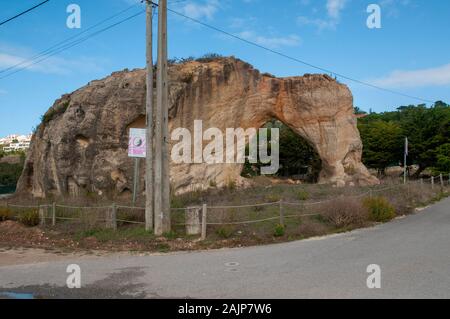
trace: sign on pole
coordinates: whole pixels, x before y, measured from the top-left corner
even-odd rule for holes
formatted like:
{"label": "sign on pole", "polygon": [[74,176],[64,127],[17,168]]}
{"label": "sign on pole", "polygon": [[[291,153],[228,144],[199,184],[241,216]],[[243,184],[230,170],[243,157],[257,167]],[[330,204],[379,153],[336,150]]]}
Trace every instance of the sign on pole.
{"label": "sign on pole", "polygon": [[129,157],[140,158],[145,158],[146,156],[146,129],[140,129],[132,128],[131,127],[129,136],[128,155]]}
{"label": "sign on pole", "polygon": [[134,207],[136,201],[137,191],[138,193],[139,171],[139,158],[146,158],[146,129],[141,129],[131,128],[130,130],[128,148],[128,157],[135,158],[134,165],[134,172],[133,193],[132,202]]}

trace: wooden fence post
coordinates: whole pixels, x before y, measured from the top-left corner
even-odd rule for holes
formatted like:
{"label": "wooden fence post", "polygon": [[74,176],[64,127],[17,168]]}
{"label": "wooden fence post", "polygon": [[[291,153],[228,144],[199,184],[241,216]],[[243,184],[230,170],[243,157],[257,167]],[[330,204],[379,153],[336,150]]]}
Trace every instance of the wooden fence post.
{"label": "wooden fence post", "polygon": [[444,182],[443,175],[441,172],[440,177],[440,179],[441,187],[444,188]]}
{"label": "wooden fence post", "polygon": [[56,204],[54,201],[52,204],[52,226],[55,226],[56,224]]}
{"label": "wooden fence post", "polygon": [[201,235],[202,231],[202,225],[201,221],[202,217],[202,208],[197,206],[198,207],[189,207],[185,209],[186,230],[186,234],[189,235]]}
{"label": "wooden fence post", "polygon": [[45,214],[43,206],[39,205],[38,206],[38,212],[40,221],[40,225],[42,226],[45,226]]}
{"label": "wooden fence post", "polygon": [[110,228],[114,230],[114,231],[117,230],[117,207],[115,203],[112,204],[112,205],[110,217]]}
{"label": "wooden fence post", "polygon": [[207,204],[203,204],[202,211],[202,227],[201,236],[201,240],[206,240],[207,232]]}
{"label": "wooden fence post", "polygon": [[434,176],[432,176],[431,179],[431,184],[433,190],[434,188]]}

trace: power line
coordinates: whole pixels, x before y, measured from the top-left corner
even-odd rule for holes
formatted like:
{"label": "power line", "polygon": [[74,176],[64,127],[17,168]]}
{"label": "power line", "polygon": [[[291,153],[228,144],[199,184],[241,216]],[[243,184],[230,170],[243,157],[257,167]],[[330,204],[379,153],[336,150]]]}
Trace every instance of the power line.
{"label": "power line", "polygon": [[46,55],[59,47],[63,44],[69,42],[69,41],[77,38],[93,29],[118,16],[124,13],[137,6],[140,3],[136,3],[117,13],[97,23],[83,31],[62,41],[59,42],[43,51],[40,52],[34,56],[30,58],[16,64],[2,70],[0,70],[0,74],[11,70],[26,64],[27,63]]}
{"label": "power line", "polygon": [[[18,70],[11,72],[4,76],[0,77],[0,80],[10,76],[19,72],[25,69],[30,66],[37,64],[45,60],[54,55],[64,51],[76,45],[85,41],[90,37],[94,36],[111,28],[117,25],[129,20],[128,18],[123,20],[118,23],[94,33],[90,36],[82,39],[75,43],[75,41],[68,44],[68,46],[61,46],[61,45],[79,37],[84,34],[91,30],[120,15],[139,5],[139,2],[143,2],[146,0],[141,0],[136,3],[117,13],[97,23],[83,31],[60,42],[54,45],[30,58],[9,67],[2,70],[0,70],[0,74],[16,69],[17,67],[24,66]],[[145,12],[144,11],[130,17],[130,19]],[[186,0],[176,1],[170,3],[176,3],[181,2]],[[42,57],[46,57],[36,61],[33,61]],[[155,14],[156,10],[153,11],[153,17]]]}
{"label": "power line", "polygon": [[[434,103],[434,101],[410,95],[378,86],[373,84],[356,79],[310,63],[269,48],[216,27],[208,24],[179,12],[168,8],[168,11],[215,31],[226,35],[248,44],[259,48],[288,59],[321,71],[326,73],[330,73],[347,80],[382,91],[416,100],[430,103]],[[50,49],[57,47],[61,44],[75,38],[101,24],[117,16],[135,6],[136,4],[111,17],[106,19],[75,36],[67,39],[35,56],[27,61],[17,64],[16,65],[0,71],[2,73],[11,70],[16,67],[25,63],[29,62],[46,55],[44,58],[27,65],[23,68],[12,72],[0,78],[0,80],[19,72],[28,67],[34,65],[43,61],[54,55],[64,51],[85,41],[98,34],[108,30],[145,12],[144,10],[127,18],[105,28],[77,41],[72,42],[65,46],[57,48],[53,50]],[[154,7],[158,7],[158,4],[151,1],[149,1]],[[182,0],[180,1],[173,1],[170,4],[186,1]],[[40,4],[41,5],[50,0],[47,0]]]}
{"label": "power line", "polygon": [[5,24],[27,13],[37,8],[50,1],[51,0],[46,0],[42,2],[20,13],[4,21],[0,22],[0,26]]}
{"label": "power line", "polygon": [[[30,63],[25,65],[22,62],[23,67],[16,70],[5,75],[0,78],[0,80],[6,78],[23,70],[29,67],[37,64],[44,61],[57,54],[67,50],[81,43],[86,41],[91,38],[112,28],[132,19],[146,12],[143,10],[130,16],[115,23],[97,31],[86,36],[80,39],[70,42],[65,45],[59,47],[49,51],[49,52],[40,56],[42,58],[38,60],[34,59],[29,60]],[[37,60],[34,63],[33,60]]]}
{"label": "power line", "polygon": [[[350,81],[373,88],[396,95],[397,95],[417,100],[424,102],[432,103],[436,102],[426,99],[410,95],[400,92],[388,89],[341,74],[333,71],[310,63],[275,50],[264,46],[252,41],[223,30],[217,27],[208,24],[194,18],[188,16],[184,14],[168,8],[168,11],[208,28],[251,45],[288,59],[302,64],[321,71],[327,73],[331,73],[337,76]],[[151,2],[156,6],[159,4]]]}

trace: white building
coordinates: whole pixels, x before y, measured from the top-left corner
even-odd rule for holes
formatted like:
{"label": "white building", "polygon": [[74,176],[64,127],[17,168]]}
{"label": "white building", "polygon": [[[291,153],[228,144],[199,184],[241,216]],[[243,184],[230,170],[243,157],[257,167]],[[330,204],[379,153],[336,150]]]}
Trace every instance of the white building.
{"label": "white building", "polygon": [[5,152],[22,151],[29,149],[31,141],[32,134],[26,135],[22,135],[12,134],[4,138],[0,138],[0,145],[3,145],[3,149]]}

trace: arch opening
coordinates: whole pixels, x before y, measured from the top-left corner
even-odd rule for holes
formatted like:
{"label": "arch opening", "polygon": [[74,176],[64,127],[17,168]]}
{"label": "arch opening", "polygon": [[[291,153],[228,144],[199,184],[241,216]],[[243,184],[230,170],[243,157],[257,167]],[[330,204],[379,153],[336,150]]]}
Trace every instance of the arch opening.
{"label": "arch opening", "polygon": [[[278,128],[280,133],[279,146],[279,168],[278,173],[273,177],[286,178],[307,183],[318,183],[320,174],[322,170],[322,161],[319,155],[311,144],[305,139],[285,124],[278,120],[272,119],[263,126],[265,128]],[[257,163],[250,163],[247,158],[241,173],[241,177],[250,178],[260,176],[261,172],[260,168],[265,165],[259,162]],[[249,152],[247,145],[246,154]]]}

